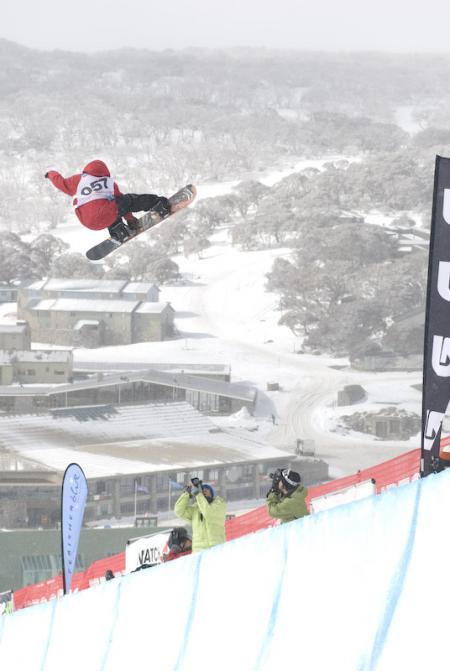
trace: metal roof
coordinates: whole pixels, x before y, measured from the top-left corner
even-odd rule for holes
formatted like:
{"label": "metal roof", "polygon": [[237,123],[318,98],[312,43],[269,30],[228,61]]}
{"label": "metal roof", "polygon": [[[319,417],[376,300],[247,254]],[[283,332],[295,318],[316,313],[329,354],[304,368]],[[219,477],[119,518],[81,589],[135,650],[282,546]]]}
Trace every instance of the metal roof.
{"label": "metal roof", "polygon": [[31,302],[28,309],[35,311],[50,311],[104,313],[130,313],[139,305],[139,301],[108,299],[103,299],[53,298]]}
{"label": "metal roof", "polygon": [[233,383],[180,373],[171,373],[151,369],[135,372],[106,375],[100,380],[96,379],[85,380],[68,384],[54,385],[35,385],[31,388],[12,386],[0,386],[0,397],[10,396],[48,396],[63,393],[68,393],[85,389],[90,389],[129,384],[131,382],[140,381],[170,387],[176,387],[192,391],[203,392],[253,403],[256,398],[257,392],[256,388],[237,383]]}
{"label": "metal roof", "polygon": [[21,334],[27,331],[28,327],[28,323],[23,323],[21,324],[0,324],[0,334]]}
{"label": "metal roof", "polygon": [[92,279],[78,279],[56,278],[50,278],[45,281],[38,281],[31,284],[26,289],[49,291],[74,291],[78,292],[82,291],[99,293],[104,292],[108,293],[115,292],[119,293],[128,282],[125,280],[103,280],[94,278]]}
{"label": "metal roof", "polygon": [[31,459],[62,472],[71,461],[76,461],[90,478],[142,473],[165,472],[172,470],[192,470],[208,465],[234,464],[272,459],[283,460],[293,455],[278,450],[251,435],[245,436],[223,431],[208,418],[202,415],[186,402],[117,407],[111,406],[72,408],[41,414],[0,417],[0,450],[11,452],[16,452],[23,458]]}

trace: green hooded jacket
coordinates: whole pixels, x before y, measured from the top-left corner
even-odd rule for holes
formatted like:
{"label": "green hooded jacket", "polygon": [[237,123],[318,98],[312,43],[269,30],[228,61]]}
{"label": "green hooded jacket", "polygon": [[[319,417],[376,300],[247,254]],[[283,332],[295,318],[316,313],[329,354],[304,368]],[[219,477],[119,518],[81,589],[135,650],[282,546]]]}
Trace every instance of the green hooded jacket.
{"label": "green hooded jacket", "polygon": [[305,500],[308,493],[307,488],[300,484],[289,496],[282,496],[278,493],[272,492],[268,495],[267,502],[268,512],[270,516],[281,520],[281,523],[289,522],[307,515],[309,515]]}
{"label": "green hooded jacket", "polygon": [[200,490],[195,496],[195,501],[191,504],[191,498],[188,492],[184,492],[177,500],[174,511],[177,516],[183,519],[190,521],[192,525],[192,552],[194,553],[212,547],[221,543],[225,542],[225,530],[226,504],[225,500],[216,495],[210,504]]}

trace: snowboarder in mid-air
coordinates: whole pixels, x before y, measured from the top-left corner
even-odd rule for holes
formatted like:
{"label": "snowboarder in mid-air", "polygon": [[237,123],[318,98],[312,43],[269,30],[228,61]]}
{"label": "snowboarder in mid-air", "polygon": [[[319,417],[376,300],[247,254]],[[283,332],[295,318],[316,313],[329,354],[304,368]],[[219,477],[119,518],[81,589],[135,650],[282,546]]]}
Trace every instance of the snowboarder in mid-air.
{"label": "snowboarder in mid-air", "polygon": [[102,160],[93,160],[84,167],[82,173],[65,178],[57,171],[51,170],[45,174],[55,187],[70,196],[74,196],[73,205],[79,221],[87,228],[93,230],[100,230],[108,228],[111,237],[120,239],[118,232],[129,229],[131,233],[138,228],[138,219],[132,215],[136,212],[154,210],[164,219],[171,211],[168,198],[152,194],[122,194],[117,184],[111,176],[107,166]]}
{"label": "snowboarder in mid-air", "polygon": [[[186,207],[195,199],[197,191],[193,184],[187,185],[168,198],[154,194],[122,194],[104,162],[100,160],[94,160],[85,166],[82,173],[66,178],[56,171],[49,171],[45,175],[55,187],[74,198],[73,203],[77,217],[84,226],[92,230],[101,230],[107,228],[111,237],[99,243],[87,251],[86,256],[93,261],[102,259],[129,240],[160,222],[176,212]],[[134,216],[135,211],[149,213],[138,219]]]}

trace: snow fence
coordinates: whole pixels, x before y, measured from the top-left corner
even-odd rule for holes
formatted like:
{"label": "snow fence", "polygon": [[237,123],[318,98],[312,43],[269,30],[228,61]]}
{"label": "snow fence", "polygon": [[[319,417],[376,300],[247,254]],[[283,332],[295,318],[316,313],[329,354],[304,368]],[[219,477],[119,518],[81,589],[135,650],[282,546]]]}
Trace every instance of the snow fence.
{"label": "snow fence", "polygon": [[399,670],[448,669],[450,665],[447,624],[450,587],[445,568],[450,554],[450,471],[384,492],[380,495],[311,516],[289,524],[254,533],[205,552],[107,582],[93,588],[0,618],[0,667],[44,671],[121,671],[132,668],[178,671],[203,668],[206,663],[217,671],[275,670],[283,666],[321,671]]}

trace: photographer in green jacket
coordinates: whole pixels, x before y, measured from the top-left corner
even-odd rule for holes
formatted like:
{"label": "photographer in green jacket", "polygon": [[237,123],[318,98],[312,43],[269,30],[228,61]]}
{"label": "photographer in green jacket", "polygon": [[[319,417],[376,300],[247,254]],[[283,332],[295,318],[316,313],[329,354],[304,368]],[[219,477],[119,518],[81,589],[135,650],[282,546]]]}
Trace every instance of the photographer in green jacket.
{"label": "photographer in green jacket", "polygon": [[299,473],[289,469],[278,469],[272,475],[272,485],[267,495],[267,505],[269,516],[279,519],[283,523],[289,522],[309,514],[305,500],[309,490],[301,484],[301,477]]}
{"label": "photographer in green jacket", "polygon": [[190,521],[192,525],[192,549],[193,553],[215,546],[225,541],[226,501],[220,497],[216,496],[211,485],[202,483],[198,478],[191,479],[192,486],[188,485],[175,504],[175,513],[178,517]]}

